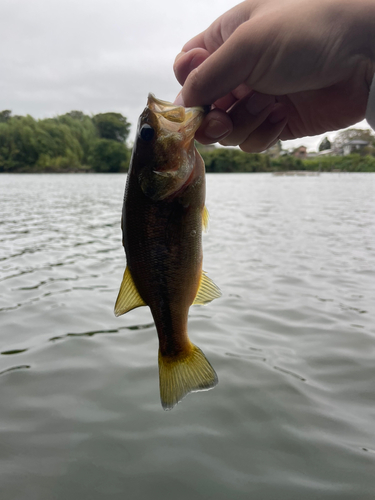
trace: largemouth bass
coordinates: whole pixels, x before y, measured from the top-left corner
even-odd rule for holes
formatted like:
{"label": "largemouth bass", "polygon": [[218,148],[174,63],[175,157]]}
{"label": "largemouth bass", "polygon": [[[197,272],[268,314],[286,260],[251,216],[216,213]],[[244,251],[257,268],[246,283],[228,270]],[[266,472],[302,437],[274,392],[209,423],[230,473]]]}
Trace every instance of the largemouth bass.
{"label": "largemouth bass", "polygon": [[201,107],[186,108],[162,101],[149,94],[147,105],[139,120],[136,138],[126,184],[122,217],[123,244],[126,255],[127,264],[115,307],[116,317],[144,304],[149,306],[155,322],[159,340],[159,378],[161,402],[164,409],[172,409],[184,396],[193,391],[208,390],[218,383],[217,375],[201,350],[189,340],[187,328],[189,307],[193,304],[204,304],[220,296],[220,291],[202,270],[202,228],[208,223],[208,213],[205,207],[205,170],[204,163],[194,144],[194,135],[204,116],[205,110]]}

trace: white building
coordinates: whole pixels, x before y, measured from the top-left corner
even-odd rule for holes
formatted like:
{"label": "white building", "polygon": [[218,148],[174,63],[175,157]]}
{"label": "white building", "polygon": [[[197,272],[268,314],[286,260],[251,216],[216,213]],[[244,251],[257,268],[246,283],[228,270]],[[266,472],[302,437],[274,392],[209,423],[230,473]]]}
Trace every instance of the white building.
{"label": "white building", "polygon": [[358,140],[354,140],[344,143],[343,148],[343,154],[344,156],[355,153],[360,153],[364,148],[368,146],[369,142],[368,141]]}

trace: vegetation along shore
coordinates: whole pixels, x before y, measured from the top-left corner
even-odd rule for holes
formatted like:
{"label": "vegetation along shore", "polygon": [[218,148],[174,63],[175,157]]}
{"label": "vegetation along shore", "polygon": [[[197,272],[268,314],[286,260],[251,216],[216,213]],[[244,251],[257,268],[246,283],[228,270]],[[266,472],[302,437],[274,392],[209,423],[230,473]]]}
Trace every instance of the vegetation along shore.
{"label": "vegetation along shore", "polygon": [[[122,114],[111,112],[89,116],[80,111],[74,111],[51,118],[37,120],[30,116],[12,116],[11,110],[0,111],[0,173],[89,172],[113,173],[127,172],[131,154],[131,147],[127,144],[130,128],[130,124]],[[306,153],[306,148],[301,147],[293,151],[283,151],[280,143],[264,153],[248,154],[236,148],[206,147],[197,145],[206,164],[206,171],[219,173],[230,172],[280,172],[284,171],[361,172],[375,172],[375,138],[370,130],[349,129],[339,133],[332,145],[327,138],[323,140],[317,153]]]}

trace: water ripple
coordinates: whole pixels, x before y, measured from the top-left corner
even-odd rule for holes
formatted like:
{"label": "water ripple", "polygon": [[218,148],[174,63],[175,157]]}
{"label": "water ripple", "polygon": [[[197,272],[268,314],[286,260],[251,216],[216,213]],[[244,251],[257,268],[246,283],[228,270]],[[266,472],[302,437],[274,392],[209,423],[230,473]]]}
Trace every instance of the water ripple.
{"label": "water ripple", "polygon": [[18,366],[14,366],[9,368],[2,371],[0,371],[0,376],[8,373],[11,372],[19,370],[28,369],[32,367],[29,365],[20,365]]}
{"label": "water ripple", "polygon": [[69,498],[114,499],[139,500],[169,496],[181,500],[213,498],[303,500],[372,500],[374,491],[375,351],[375,175],[324,175],[314,177],[277,177],[265,175],[208,175],[207,204],[211,214],[210,230],[204,238],[204,268],[223,291],[223,296],[205,307],[191,307],[188,326],[191,340],[200,346],[218,373],[220,384],[212,391],[190,395],[172,412],[164,413],[159,406],[157,333],[148,308],[138,308],[117,319],[112,311],[125,266],[120,227],[124,175],[0,176],[0,332],[1,418],[0,441],[1,499],[42,500]]}

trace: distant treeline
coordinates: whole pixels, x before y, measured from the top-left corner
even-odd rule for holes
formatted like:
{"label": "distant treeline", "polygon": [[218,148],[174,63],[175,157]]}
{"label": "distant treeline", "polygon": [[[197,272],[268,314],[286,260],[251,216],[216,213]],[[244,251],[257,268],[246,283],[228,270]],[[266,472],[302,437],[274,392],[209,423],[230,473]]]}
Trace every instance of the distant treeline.
{"label": "distant treeline", "polygon": [[[74,111],[52,118],[36,120],[30,116],[12,116],[10,110],[0,111],[0,172],[120,172],[128,171],[131,152],[126,143],[129,134],[130,126],[125,117],[119,113],[105,113],[89,116],[79,111]],[[271,172],[295,170],[366,172],[375,172],[375,156],[355,154],[346,156],[325,156],[304,160],[288,155],[272,158],[266,154],[249,154],[233,148],[221,148],[207,149],[198,145],[206,165],[206,172]]]}
{"label": "distant treeline", "polygon": [[129,133],[130,126],[125,117],[118,113],[103,113],[91,117],[79,111],[74,111],[57,117],[40,120],[36,120],[30,116],[12,116],[10,110],[0,111],[0,172],[62,172],[79,171],[114,172],[126,171],[128,167],[130,152],[125,143]]}
{"label": "distant treeline", "polygon": [[219,148],[208,150],[202,148],[201,154],[205,162],[207,172],[214,172],[218,173],[223,172],[276,172],[281,171],[304,170],[328,172],[334,171],[357,172],[375,172],[375,157],[369,155],[365,156],[358,154],[353,154],[345,156],[323,156],[304,160],[297,158],[292,155],[286,155],[276,158],[272,158],[266,154],[248,154],[238,149],[230,148]]}

